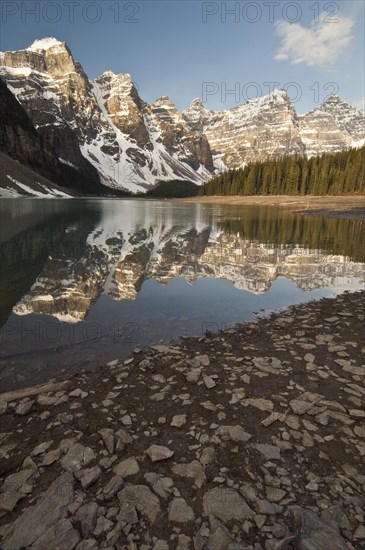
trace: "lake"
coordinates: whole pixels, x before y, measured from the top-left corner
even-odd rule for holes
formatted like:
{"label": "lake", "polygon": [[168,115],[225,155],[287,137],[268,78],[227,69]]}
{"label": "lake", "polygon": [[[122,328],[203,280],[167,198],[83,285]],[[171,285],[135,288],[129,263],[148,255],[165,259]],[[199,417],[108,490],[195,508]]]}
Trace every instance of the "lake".
{"label": "lake", "polygon": [[257,316],[292,305],[363,288],[364,272],[363,222],[292,214],[283,208],[250,206],[210,205],[162,201],[100,199],[0,199],[1,228],[0,241],[1,264],[0,305],[1,345],[0,368],[1,391],[42,382],[57,376],[67,376],[82,369],[94,369],[116,358],[125,358],[135,349],[162,342],[166,343],[190,335],[200,336],[207,332],[254,320]]}

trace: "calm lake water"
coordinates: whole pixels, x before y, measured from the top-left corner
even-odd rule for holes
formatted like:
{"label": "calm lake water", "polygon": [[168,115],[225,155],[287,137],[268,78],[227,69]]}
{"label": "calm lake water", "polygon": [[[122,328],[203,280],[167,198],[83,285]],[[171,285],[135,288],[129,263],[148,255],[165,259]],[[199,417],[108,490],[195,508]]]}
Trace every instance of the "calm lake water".
{"label": "calm lake water", "polygon": [[94,200],[0,199],[1,243],[0,323],[1,329],[0,383],[2,391],[43,381],[59,375],[65,376],[82,368],[93,369],[117,357],[126,357],[136,347],[143,348],[151,344],[175,340],[184,335],[197,335],[255,319],[256,315],[315,299],[334,296],[346,290],[355,290],[364,287],[363,222],[294,215],[281,208],[211,205],[135,200]]}

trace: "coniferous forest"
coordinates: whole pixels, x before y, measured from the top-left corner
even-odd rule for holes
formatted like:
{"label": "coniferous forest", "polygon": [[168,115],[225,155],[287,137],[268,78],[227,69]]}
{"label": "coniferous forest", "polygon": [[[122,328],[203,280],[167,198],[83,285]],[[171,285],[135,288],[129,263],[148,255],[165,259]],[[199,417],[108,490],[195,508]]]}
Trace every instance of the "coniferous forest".
{"label": "coniferous forest", "polygon": [[304,156],[292,155],[273,160],[251,163],[242,168],[228,170],[215,177],[201,187],[199,195],[324,195],[361,194],[365,192],[365,146],[358,149],[352,149],[334,154],[326,153],[316,157],[308,158]]}

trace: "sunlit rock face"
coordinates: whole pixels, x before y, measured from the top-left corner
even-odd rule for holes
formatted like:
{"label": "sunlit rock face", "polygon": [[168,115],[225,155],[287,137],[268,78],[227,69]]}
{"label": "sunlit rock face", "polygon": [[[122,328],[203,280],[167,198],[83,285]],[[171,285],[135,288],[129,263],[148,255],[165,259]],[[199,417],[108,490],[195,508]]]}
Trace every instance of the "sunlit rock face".
{"label": "sunlit rock face", "polygon": [[305,115],[298,116],[285,90],[275,90],[270,94],[261,98],[251,100],[244,104],[225,111],[217,112],[206,109],[200,99],[195,99],[183,114],[191,130],[197,133],[202,133],[207,137],[218,166],[223,162],[228,168],[239,167],[248,162],[277,158],[287,154],[297,154],[311,156],[326,152],[336,152],[361,145],[365,137],[365,117],[363,111],[349,105],[335,95],[330,96],[321,106]]}
{"label": "sunlit rock face", "polygon": [[99,101],[105,109],[113,125],[117,127],[120,131],[139,143],[143,147],[147,146],[152,147],[148,132],[143,119],[143,110],[146,105],[140,98],[130,75],[128,74],[115,74],[108,70],[95,80],[95,92]]}
{"label": "sunlit rock face", "polygon": [[271,94],[225,111],[217,112],[208,111],[195,100],[191,106],[184,112],[184,116],[191,128],[204,133],[209,141],[213,154],[218,155],[221,161],[228,167],[238,167],[245,163],[279,157],[285,154],[304,154],[304,148],[299,133],[298,117],[285,91],[281,90],[276,90]]}
{"label": "sunlit rock face", "polygon": [[301,137],[305,147],[305,151],[308,156],[312,156],[325,152],[337,152],[352,147],[356,147],[362,145],[365,139],[365,117],[363,111],[351,106],[343,101],[336,95],[332,95],[319,107],[311,111],[299,119]]}

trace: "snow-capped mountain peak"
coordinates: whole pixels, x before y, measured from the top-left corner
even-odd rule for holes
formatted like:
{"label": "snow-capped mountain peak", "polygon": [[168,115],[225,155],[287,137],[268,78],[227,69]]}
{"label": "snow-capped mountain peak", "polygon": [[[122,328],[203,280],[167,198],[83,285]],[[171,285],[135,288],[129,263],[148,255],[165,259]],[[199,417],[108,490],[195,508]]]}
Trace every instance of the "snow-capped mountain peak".
{"label": "snow-capped mountain peak", "polygon": [[267,97],[271,97],[279,101],[283,100],[284,101],[290,101],[289,95],[288,94],[286,90],[282,88],[275,88],[271,93],[266,96]]}
{"label": "snow-capped mountain peak", "polygon": [[53,37],[46,37],[42,39],[36,39],[32,44],[32,45],[25,49],[28,51],[44,51],[54,47],[55,46],[61,47],[65,47],[66,42],[62,42]]}
{"label": "snow-capped mountain peak", "polygon": [[312,155],[324,152],[336,152],[351,147],[358,147],[364,144],[365,140],[365,118],[364,111],[350,105],[344,101],[336,94],[332,94],[319,106],[300,118],[300,123],[303,141],[305,144],[307,154]]}

